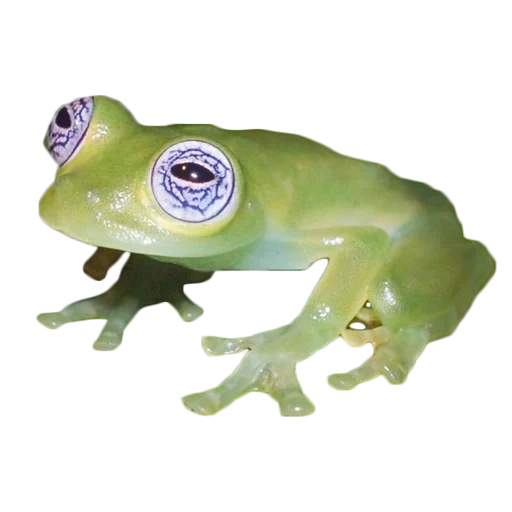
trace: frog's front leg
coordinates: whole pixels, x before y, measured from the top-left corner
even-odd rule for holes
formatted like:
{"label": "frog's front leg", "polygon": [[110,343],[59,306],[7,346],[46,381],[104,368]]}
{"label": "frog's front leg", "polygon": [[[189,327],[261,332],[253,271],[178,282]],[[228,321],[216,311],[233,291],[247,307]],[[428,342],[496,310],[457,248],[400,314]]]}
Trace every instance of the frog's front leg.
{"label": "frog's front leg", "polygon": [[68,323],[104,317],[105,321],[98,335],[91,346],[92,350],[114,350],[121,347],[123,336],[130,322],[143,307],[157,297],[162,296],[162,289],[165,289],[165,295],[170,305],[181,319],[187,323],[196,320],[202,314],[202,308],[187,299],[181,290],[181,285],[184,280],[179,274],[189,276],[191,272],[175,265],[159,263],[144,256],[133,256],[133,261],[123,269],[121,278],[105,291],[96,297],[82,299],[64,306],[55,313],[39,313],[36,317],[40,325],[49,329],[59,329]]}
{"label": "frog's front leg", "polygon": [[111,308],[105,318],[105,321],[98,335],[91,346],[92,351],[114,350],[121,349],[123,342],[123,336],[129,324],[143,306],[141,299],[127,294],[120,297],[118,301]]}
{"label": "frog's front leg", "polygon": [[136,299],[122,294],[119,289],[115,286],[103,294],[76,302],[69,305],[59,312],[39,314],[38,320],[47,327],[54,329],[67,323],[93,319],[106,319],[107,323],[100,336],[94,344],[94,348],[101,350],[111,350],[117,347],[121,342],[124,329],[135,315],[140,306]]}
{"label": "frog's front leg", "polygon": [[[276,337],[287,329],[288,325],[277,329],[252,336],[232,339],[216,337],[204,337],[202,341],[204,350],[210,355],[224,355],[237,353],[246,349],[251,349],[261,344],[270,337]],[[369,303],[361,308],[352,322],[362,322],[367,330],[363,331],[359,330],[355,330],[349,327],[342,331],[341,335],[351,346],[358,347],[372,341],[372,335],[380,339],[380,329],[383,329],[378,318],[369,306]]]}
{"label": "frog's front leg", "polygon": [[[217,387],[205,392],[190,395],[183,398],[186,408],[201,414],[212,414],[225,407],[239,397],[251,391],[263,391],[278,401],[282,415],[297,416],[313,413],[315,407],[304,394],[296,377],[296,364],[337,338],[342,330],[358,312],[367,299],[368,286],[385,259],[389,244],[388,236],[378,228],[347,228],[342,230],[317,232],[302,234],[293,240],[293,254],[310,262],[325,258],[329,260],[328,267],[300,315],[290,325],[265,333],[240,339],[204,338],[203,345],[208,354],[222,354],[233,353],[245,349],[250,350],[235,372]],[[299,269],[301,264],[294,260]]]}

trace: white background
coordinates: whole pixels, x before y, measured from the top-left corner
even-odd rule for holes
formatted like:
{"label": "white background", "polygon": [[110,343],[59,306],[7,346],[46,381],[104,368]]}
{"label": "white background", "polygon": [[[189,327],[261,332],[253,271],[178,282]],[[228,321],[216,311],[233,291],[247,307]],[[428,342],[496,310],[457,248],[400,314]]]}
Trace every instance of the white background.
{"label": "white background", "polygon": [[[510,272],[511,76],[510,3],[505,1],[355,2],[173,2],[89,2],[6,2],[1,9],[2,82],[1,167],[2,322],[0,344],[0,507],[1,511],[177,511],[436,510],[511,510],[511,335],[508,327]],[[238,336],[287,324],[301,309],[325,265],[320,262],[305,273],[219,273],[208,283],[189,287],[188,294],[206,309],[202,319],[185,325],[167,304],[143,310],[130,325],[120,349],[108,354],[90,349],[103,324],[95,320],[51,331],[36,323],[35,316],[104,290],[115,281],[119,265],[103,284],[88,279],[80,270],[93,249],[50,230],[38,217],[38,200],[55,175],[55,165],[41,144],[47,125],[58,106],[79,96],[107,94],[124,102],[144,124],[213,123],[226,128],[261,128],[302,134],[351,156],[384,163],[399,175],[426,182],[444,191],[456,206],[468,237],[483,241],[498,261],[498,273],[478,298],[454,336],[428,346],[405,385],[391,387],[382,377],[347,393],[328,387],[326,376],[354,367],[371,354],[369,347],[354,350],[339,340],[298,366],[299,378],[318,411],[306,418],[281,418],[276,403],[264,394],[250,394],[213,417],[200,417],[184,409],[180,397],[216,385],[233,370],[242,356],[207,357],[200,347],[200,335]]]}
{"label": "white background", "polygon": [[512,281],[512,256],[505,256],[505,258],[503,268],[503,277],[508,281]]}

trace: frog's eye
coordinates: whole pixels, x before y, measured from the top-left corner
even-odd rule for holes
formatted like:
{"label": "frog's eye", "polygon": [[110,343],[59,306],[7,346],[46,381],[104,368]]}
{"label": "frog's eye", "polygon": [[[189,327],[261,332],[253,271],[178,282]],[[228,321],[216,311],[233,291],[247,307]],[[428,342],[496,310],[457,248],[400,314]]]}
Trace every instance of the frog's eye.
{"label": "frog's eye", "polygon": [[59,165],[62,165],[69,160],[77,153],[83,140],[92,117],[94,102],[92,97],[87,97],[75,101],[60,108],[55,115],[49,128],[47,138],[47,144],[50,152]]}
{"label": "frog's eye", "polygon": [[162,209],[171,216],[182,221],[194,223],[199,223],[229,215],[235,207],[234,193],[235,185],[235,177],[233,167],[227,156],[218,148],[209,143],[202,141],[182,141],[166,149],[155,162],[151,175],[151,184],[154,197]]}

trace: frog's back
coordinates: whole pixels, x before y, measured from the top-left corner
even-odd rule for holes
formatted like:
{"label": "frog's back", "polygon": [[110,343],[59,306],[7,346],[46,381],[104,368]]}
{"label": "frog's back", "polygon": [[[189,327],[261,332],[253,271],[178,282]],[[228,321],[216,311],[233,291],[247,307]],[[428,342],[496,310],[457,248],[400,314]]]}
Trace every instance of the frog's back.
{"label": "frog's back", "polygon": [[318,142],[299,135],[258,129],[244,130],[228,130],[212,125],[172,125],[167,129],[184,133],[191,137],[204,137],[221,143],[237,157],[250,193],[255,195],[263,206],[269,225],[284,228],[312,229],[337,226],[363,225],[380,227],[392,236],[405,225],[418,218],[433,212],[442,212],[456,219],[454,208],[444,194],[423,183],[400,178],[383,165],[343,155]]}
{"label": "frog's back", "polygon": [[252,190],[257,190],[271,221],[290,227],[311,229],[344,225],[371,225],[382,228],[391,235],[415,218],[427,215],[431,212],[443,212],[456,218],[454,208],[445,195],[425,184],[400,178],[383,165],[342,155],[319,143],[297,135],[259,130],[236,131],[237,143],[253,155],[250,162],[244,170]]}

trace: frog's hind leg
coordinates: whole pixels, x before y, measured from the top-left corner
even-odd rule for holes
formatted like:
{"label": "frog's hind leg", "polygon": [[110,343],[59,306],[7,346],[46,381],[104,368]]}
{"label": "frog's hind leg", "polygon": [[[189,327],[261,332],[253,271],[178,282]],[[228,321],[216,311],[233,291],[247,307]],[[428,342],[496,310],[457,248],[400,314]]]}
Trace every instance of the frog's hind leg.
{"label": "frog's hind leg", "polygon": [[372,343],[379,340],[382,332],[382,324],[368,300],[358,313],[346,328],[342,331],[341,335],[348,344],[354,347],[360,347],[367,343]]}
{"label": "frog's hind leg", "polygon": [[371,306],[370,302],[367,301],[365,304],[357,314],[353,321],[349,325],[349,329],[354,322],[359,322],[363,324],[366,329],[373,329],[381,325],[380,319]]}
{"label": "frog's hind leg", "polygon": [[383,374],[390,383],[397,384],[403,382],[419,356],[428,343],[451,334],[467,311],[476,296],[494,273],[495,263],[485,247],[480,243],[463,238],[459,223],[451,217],[439,216],[414,230],[412,234],[401,239],[392,247],[391,257],[370,288],[369,295],[372,313],[378,320],[373,329],[357,316],[354,320],[364,324],[365,330],[345,329],[341,334],[351,345],[360,346],[370,341],[374,347],[374,355],[359,367],[347,373],[331,375],[328,382],[337,389],[351,389],[360,383]]}

